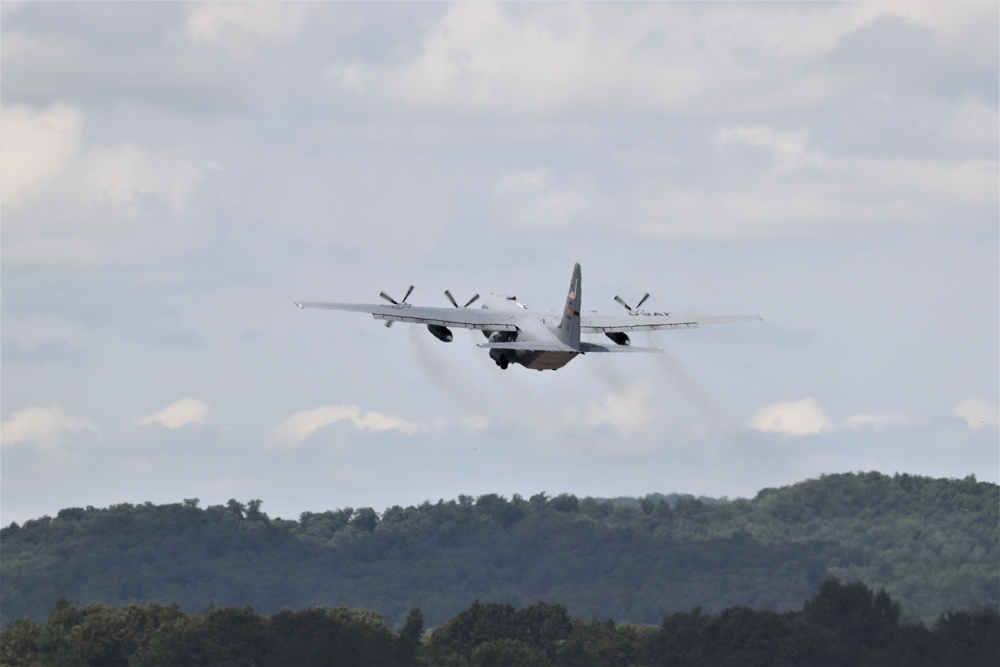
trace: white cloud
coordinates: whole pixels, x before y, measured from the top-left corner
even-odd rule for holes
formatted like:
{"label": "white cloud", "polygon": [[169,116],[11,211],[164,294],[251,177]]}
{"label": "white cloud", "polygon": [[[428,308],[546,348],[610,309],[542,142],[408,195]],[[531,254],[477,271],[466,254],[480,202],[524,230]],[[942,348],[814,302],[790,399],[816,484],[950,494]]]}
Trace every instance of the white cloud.
{"label": "white cloud", "polygon": [[663,185],[662,179],[646,177],[629,196],[633,231],[661,238],[716,238],[725,239],[808,233],[812,230],[855,226],[900,224],[928,226],[983,224],[995,208],[998,164],[995,160],[894,157],[840,157],[809,146],[805,134],[785,133],[766,127],[738,127],[717,129],[715,146],[733,150],[744,147],[765,148],[771,158],[754,169],[743,169],[738,177],[728,177],[725,171],[733,167],[724,160],[719,162],[719,180],[700,187]]}
{"label": "white cloud", "polygon": [[502,176],[494,187],[493,196],[500,209],[500,215],[505,223],[515,223],[535,229],[543,228],[563,228],[585,219],[603,216],[610,208],[607,202],[602,198],[596,185],[580,178],[573,177],[557,180],[549,169],[537,168],[510,172]]}
{"label": "white cloud", "polygon": [[[737,5],[692,7],[678,3],[618,6],[599,3],[524,7],[502,3],[455,3],[428,29],[411,60],[390,66],[352,61],[333,63],[329,78],[342,90],[369,94],[406,105],[407,113],[482,114],[538,117],[586,112],[640,114],[737,112],[744,114],[809,107],[837,98],[864,83],[829,66],[825,60],[847,36],[894,13],[879,6],[831,5]],[[946,10],[905,17],[907,21],[933,33],[947,16],[963,12]],[[962,47],[953,40],[938,40],[938,46],[950,53]],[[987,34],[977,54],[990,45]]]}
{"label": "white cloud", "polygon": [[792,435],[814,435],[833,429],[833,424],[816,401],[810,397],[797,401],[779,402],[768,405],[757,411],[748,424],[751,429],[764,432],[782,433]]}
{"label": "white cloud", "polygon": [[79,150],[84,117],[77,109],[63,104],[55,104],[43,109],[34,109],[21,105],[0,107],[0,120],[3,130],[0,134],[0,199],[4,207],[16,207],[26,197],[37,191],[65,171]]}
{"label": "white cloud", "polygon": [[132,423],[144,426],[158,424],[173,429],[189,425],[202,425],[205,421],[209,406],[206,402],[192,398],[182,398],[169,405],[161,410],[145,416],[140,416],[133,419]]}
{"label": "white cloud", "polygon": [[716,130],[716,140],[719,147],[725,150],[739,149],[740,145],[767,149],[771,154],[776,169],[781,170],[798,169],[807,166],[818,166],[824,161],[821,155],[808,149],[808,134],[802,131],[796,132],[779,131],[767,126],[734,126],[732,127],[721,127]]}
{"label": "white cloud", "polygon": [[189,6],[185,23],[185,34],[194,45],[219,47],[233,57],[240,58],[250,57],[262,48],[275,48],[291,43],[301,32],[308,18],[308,7],[301,3],[242,2],[198,4]]}
{"label": "white cloud", "polygon": [[337,87],[346,91],[363,94],[366,90],[366,80],[367,74],[363,65],[356,63],[351,64],[335,65],[328,68],[327,73],[328,80]]}
{"label": "white cloud", "polygon": [[551,414],[538,417],[536,421],[541,428],[550,429],[554,426],[571,433],[588,433],[602,428],[609,427],[619,434],[625,436],[646,432],[661,422],[663,411],[656,399],[655,392],[651,384],[644,382],[609,391],[599,399],[585,406],[572,406],[563,411],[561,420],[554,423]]}
{"label": "white cloud", "polygon": [[1000,423],[1000,417],[997,406],[984,400],[975,398],[970,398],[956,405],[952,414],[964,420],[970,429],[978,429],[986,426],[997,427]]}
{"label": "white cloud", "polygon": [[474,414],[461,418],[461,423],[467,428],[473,431],[483,431],[490,427],[492,423],[488,417],[478,414]]}
{"label": "white cloud", "polygon": [[395,430],[410,435],[426,427],[425,424],[409,422],[399,417],[376,412],[362,412],[358,406],[350,405],[330,405],[302,411],[296,413],[274,428],[272,432],[272,443],[295,447],[319,429],[348,419],[357,429],[378,431]]}
{"label": "white cloud", "polygon": [[871,428],[877,430],[887,427],[891,427],[905,425],[913,421],[903,415],[893,414],[858,414],[852,416],[845,420],[843,427],[855,429],[864,428]]}
{"label": "white cloud", "polygon": [[35,445],[39,450],[49,450],[58,448],[68,443],[75,437],[85,434],[101,437],[102,431],[95,422],[87,418],[78,418],[67,415],[57,406],[42,408],[33,406],[14,413],[9,420],[3,421],[0,430],[0,442],[6,446],[24,442]]}
{"label": "white cloud", "polygon": [[87,195],[94,203],[108,205],[118,218],[134,220],[141,214],[143,200],[152,197],[165,204],[171,212],[176,213],[183,211],[207,168],[181,156],[163,152],[150,152],[132,143],[113,146],[96,146],[88,152],[85,180]]}
{"label": "white cloud", "polygon": [[[592,129],[606,121],[678,115],[686,125],[692,113],[704,118],[759,116],[774,112],[801,119],[793,129],[758,124],[722,124],[704,147],[705,163],[630,174],[618,192],[613,178],[566,177],[538,168],[507,173],[492,192],[503,216],[522,225],[562,227],[588,217],[616,218],[644,237],[725,239],[809,234],[847,225],[926,225],[983,224],[996,216],[996,105],[936,97],[931,89],[898,124],[908,126],[906,148],[887,153],[827,141],[828,127],[813,112],[889,95],[895,77],[870,79],[856,63],[840,63],[841,51],[861,30],[878,31],[885,22],[928,37],[936,48],[933,57],[963,73],[975,68],[992,39],[981,29],[975,31],[976,57],[960,58],[961,36],[996,11],[941,7],[917,11],[866,5],[763,5],[690,8],[677,3],[622,7],[592,4],[518,8],[510,4],[456,3],[431,25],[410,58],[388,65],[354,58],[332,63],[328,70],[332,88],[363,105],[372,116],[390,113],[390,125],[401,113],[431,117],[528,118],[536,128],[571,126],[551,119],[581,116]],[[896,106],[859,115],[858,132],[886,133],[885,114],[901,114]],[[946,156],[929,157],[913,146],[913,138],[932,145],[944,140],[957,148]],[[749,148],[767,152],[767,161],[749,168],[733,158]],[[676,169],[713,173],[701,182]],[[711,146],[728,150],[712,159]]]}
{"label": "white cloud", "polygon": [[14,265],[55,263],[90,264],[111,260],[130,261],[179,247],[187,247],[200,238],[197,217],[192,215],[191,202],[209,172],[219,167],[196,156],[197,149],[149,149],[133,142],[109,144],[88,143],[83,135],[85,116],[79,109],[64,105],[54,105],[40,110],[22,106],[3,108],[3,131],[0,135],[0,184],[5,215],[3,229],[4,263]]}
{"label": "white cloud", "polygon": [[945,140],[959,147],[976,151],[983,151],[990,155],[995,155],[1000,127],[1000,117],[996,106],[973,99],[961,100],[956,106],[948,106],[939,114],[926,121],[928,125],[927,131],[939,132]]}

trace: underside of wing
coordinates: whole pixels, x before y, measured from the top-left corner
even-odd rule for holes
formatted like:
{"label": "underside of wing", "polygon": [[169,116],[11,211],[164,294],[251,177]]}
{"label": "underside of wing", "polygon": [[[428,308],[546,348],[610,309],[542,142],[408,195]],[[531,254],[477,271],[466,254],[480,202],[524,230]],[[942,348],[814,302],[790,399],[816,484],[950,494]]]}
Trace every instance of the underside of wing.
{"label": "underside of wing", "polygon": [[582,313],[581,331],[585,333],[606,333],[651,330],[678,329],[696,328],[704,324],[756,321],[762,320],[759,315],[742,314],[720,315],[690,315],[667,313],[648,313],[640,312],[621,315],[590,312]]}
{"label": "underside of wing", "polygon": [[370,313],[376,320],[393,321],[492,331],[516,331],[516,313],[482,308],[451,308],[412,306],[408,304],[392,305],[376,304],[309,302],[294,302],[297,307],[339,310]]}

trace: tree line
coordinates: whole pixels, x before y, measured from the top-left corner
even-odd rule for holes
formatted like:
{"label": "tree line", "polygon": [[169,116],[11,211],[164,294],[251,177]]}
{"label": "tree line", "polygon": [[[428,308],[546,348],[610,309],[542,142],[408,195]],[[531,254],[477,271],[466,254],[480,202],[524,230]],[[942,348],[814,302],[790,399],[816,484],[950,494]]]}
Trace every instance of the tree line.
{"label": "tree line", "polygon": [[56,602],[44,624],[21,618],[0,632],[0,663],[9,667],[59,665],[145,666],[328,665],[535,667],[660,665],[676,666],[893,665],[903,666],[946,665],[1000,665],[1000,616],[994,608],[943,613],[932,625],[900,622],[900,608],[883,589],[876,592],[861,582],[843,583],[831,577],[798,610],[782,612],[733,607],[711,616],[699,608],[666,616],[658,625],[639,625],[571,617],[564,605],[540,602],[524,607],[477,601],[440,626],[425,633],[422,611],[412,608],[400,630],[392,630],[381,615],[371,611],[323,607],[261,615],[248,606],[211,608],[201,613],[184,612],[175,604],[128,604],[116,609],[98,602],[76,607],[63,597]]}
{"label": "tree line", "polygon": [[859,473],[828,475],[787,487],[762,490],[754,499],[709,499],[675,495],[611,500],[539,493],[527,498],[489,494],[377,511],[367,507],[301,513],[298,520],[270,519],[259,499],[202,507],[198,498],[165,505],[123,503],[105,508],[65,508],[56,515],[10,525],[0,531],[0,626],[20,616],[43,622],[58,597],[119,607],[137,599],[173,602],[186,612],[246,604],[266,615],[287,608],[346,607],[377,610],[394,628],[404,623],[410,610],[419,607],[431,626],[446,622],[474,598],[525,607],[540,599],[559,600],[574,615],[654,625],[667,615],[701,606],[706,615],[741,606],[780,612],[795,610],[828,576],[884,589],[899,603],[903,619],[931,622],[946,610],[1000,605],[997,534],[1000,497],[997,485],[966,479],[936,479],[902,474]]}

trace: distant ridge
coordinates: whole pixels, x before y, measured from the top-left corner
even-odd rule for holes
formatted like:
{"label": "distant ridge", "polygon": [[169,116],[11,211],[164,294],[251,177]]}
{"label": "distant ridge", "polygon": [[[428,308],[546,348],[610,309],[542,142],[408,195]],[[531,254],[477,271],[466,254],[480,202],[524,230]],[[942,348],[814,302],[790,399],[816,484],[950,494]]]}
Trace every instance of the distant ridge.
{"label": "distant ridge", "polygon": [[570,495],[505,498],[492,494],[383,510],[346,508],[302,515],[298,521],[269,519],[258,499],[200,508],[197,498],[169,505],[121,504],[105,508],[73,508],[0,530],[0,590],[3,626],[21,615],[41,622],[61,594],[80,605],[95,601],[118,605],[133,601],[177,602],[183,610],[202,611],[210,606],[251,604],[260,614],[319,605],[345,605],[380,611],[391,625],[400,625],[413,607],[420,607],[430,626],[445,621],[476,599],[524,606],[543,599],[562,602],[573,615],[655,624],[668,614],[701,606],[708,614],[736,606],[779,610],[798,609],[828,575],[886,589],[908,619],[931,619],[952,608],[996,607],[1000,603],[997,542],[1000,487],[968,478],[960,480],[871,472],[826,475],[785,487],[760,491],[754,499],[718,500],[656,494],[636,499],[601,500]]}

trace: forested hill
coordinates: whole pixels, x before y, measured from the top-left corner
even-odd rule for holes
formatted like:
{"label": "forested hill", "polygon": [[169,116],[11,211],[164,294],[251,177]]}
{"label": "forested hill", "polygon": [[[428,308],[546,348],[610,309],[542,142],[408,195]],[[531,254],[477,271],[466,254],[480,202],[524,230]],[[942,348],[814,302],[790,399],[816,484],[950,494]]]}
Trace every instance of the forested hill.
{"label": "forested hill", "polygon": [[75,508],[0,530],[0,588],[3,627],[20,615],[43,621],[57,598],[66,596],[75,603],[175,602],[184,610],[201,611],[212,606],[249,604],[261,614],[323,605],[373,609],[398,628],[412,608],[420,608],[429,626],[440,624],[476,599],[525,606],[541,600],[563,603],[574,616],[658,624],[666,615],[700,606],[707,614],[738,606],[779,610],[798,609],[829,575],[886,589],[907,619],[933,619],[947,610],[999,605],[998,539],[1000,488],[991,483],[872,473],[830,475],[779,489],[766,489],[751,500],[725,501],[654,495],[632,501],[538,495],[529,498],[488,495],[376,511],[368,507],[303,514],[295,521],[268,518],[259,500],[200,508],[196,498],[169,505],[115,505],[105,509]]}

